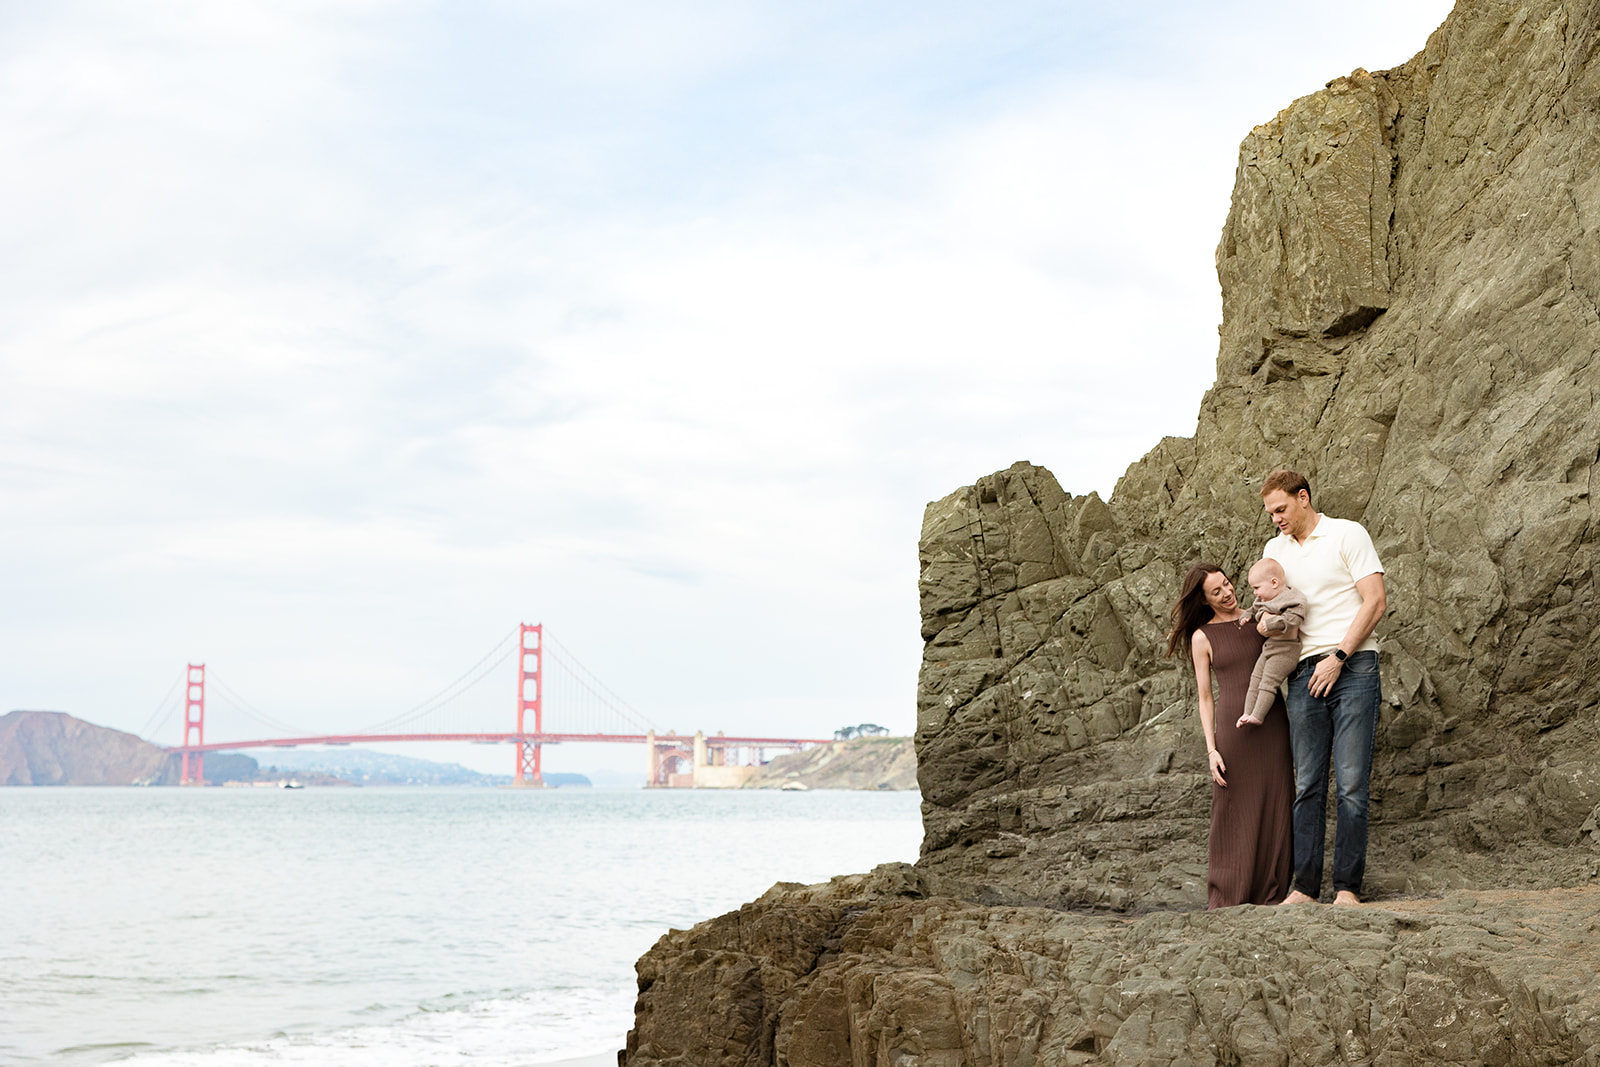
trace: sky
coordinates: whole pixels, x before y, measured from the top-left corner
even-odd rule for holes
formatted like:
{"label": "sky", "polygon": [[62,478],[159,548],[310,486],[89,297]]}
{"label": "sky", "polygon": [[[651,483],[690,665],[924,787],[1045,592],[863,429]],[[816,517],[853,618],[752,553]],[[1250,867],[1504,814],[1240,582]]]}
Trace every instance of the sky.
{"label": "sky", "polygon": [[[556,684],[559,664],[577,664],[656,729],[807,738],[865,721],[911,732],[918,662],[917,542],[924,506],[1018,459],[1048,466],[1069,492],[1109,495],[1122,471],[1166,435],[1189,435],[1214,370],[1220,302],[1213,261],[1243,135],[1331,77],[1403,64],[1450,11],[1440,0],[1169,3],[630,1],[0,2],[0,709],[58,710],[170,744],[182,733],[175,684],[188,663],[208,664],[208,741],[278,734],[266,721],[315,733],[362,730],[475,682],[421,729],[511,729],[517,679],[496,650],[520,622],[543,623],[551,638],[546,729],[582,724]],[[562,745],[544,756],[551,771],[642,767],[642,748]],[[509,748],[427,744],[391,750],[510,773]]]}

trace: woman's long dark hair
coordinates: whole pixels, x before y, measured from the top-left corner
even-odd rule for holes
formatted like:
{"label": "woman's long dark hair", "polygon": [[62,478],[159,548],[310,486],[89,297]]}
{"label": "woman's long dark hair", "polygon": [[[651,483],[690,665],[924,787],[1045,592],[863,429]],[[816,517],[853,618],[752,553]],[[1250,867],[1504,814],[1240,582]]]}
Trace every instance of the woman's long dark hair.
{"label": "woman's long dark hair", "polygon": [[1184,577],[1179,598],[1171,609],[1171,629],[1168,636],[1167,653],[1170,658],[1188,650],[1193,634],[1210,619],[1214,612],[1206,600],[1203,585],[1209,574],[1222,573],[1220,568],[1208,562],[1201,561],[1194,564]]}

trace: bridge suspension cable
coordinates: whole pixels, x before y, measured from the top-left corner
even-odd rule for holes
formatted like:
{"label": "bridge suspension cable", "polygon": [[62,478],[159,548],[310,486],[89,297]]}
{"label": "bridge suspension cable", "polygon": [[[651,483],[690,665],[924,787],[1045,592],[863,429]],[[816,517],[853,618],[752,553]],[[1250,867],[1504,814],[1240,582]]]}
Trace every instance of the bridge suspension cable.
{"label": "bridge suspension cable", "polygon": [[[248,701],[213,670],[207,678],[215,712],[222,707],[283,737],[299,739],[299,744],[323,736],[353,739],[366,736],[407,734],[406,740],[425,736],[513,739],[536,748],[541,742],[523,738],[524,730],[541,735],[547,732],[573,738],[580,735],[610,740],[646,734],[657,729],[652,721],[603,682],[562,643],[546,634],[539,639],[549,644],[529,675],[526,662],[519,700],[537,702],[527,705],[543,712],[524,726],[520,711],[514,728],[509,723],[487,729],[480,725],[431,723],[422,728],[412,724],[453,704],[498,673],[501,667],[518,652],[530,632],[542,633],[542,627],[514,626],[468,669],[443,688],[399,714],[352,732],[335,734],[305,728],[270,715]],[[171,699],[183,682],[181,675],[146,723],[159,721],[161,728],[184,701]],[[228,740],[241,736],[235,728],[222,731]],[[212,742],[221,741],[213,723]],[[183,746],[191,745],[186,732]],[[534,654],[523,648],[525,658]]]}
{"label": "bridge suspension cable", "polygon": [[174,679],[166,694],[138,732],[137,736],[148,739],[154,737],[160,730],[165,728],[167,722],[177,710],[178,705],[174,698],[180,685],[184,680],[184,675],[180,672]]}
{"label": "bridge suspension cable", "polygon": [[[557,654],[549,658],[549,662],[556,666],[571,684],[584,691],[589,699],[586,703],[578,693],[563,694],[562,707],[563,719],[578,711],[577,704],[588,703],[590,712],[609,711],[631,726],[641,731],[654,730],[654,724],[603,683],[573,655],[572,651],[548,633],[544,639]],[[558,683],[552,690],[566,688]]]}
{"label": "bridge suspension cable", "polygon": [[225,702],[244,714],[247,718],[290,734],[305,734],[313,732],[300,726],[277,719],[259,710],[247,701],[223,681],[214,670],[207,671],[207,681],[213,692]]}
{"label": "bridge suspension cable", "polygon": [[387,732],[437,711],[459,699],[487,678],[516,651],[515,639],[519,628],[515,626],[494,644],[482,658],[454,681],[425,700],[392,718],[355,731],[359,734]]}

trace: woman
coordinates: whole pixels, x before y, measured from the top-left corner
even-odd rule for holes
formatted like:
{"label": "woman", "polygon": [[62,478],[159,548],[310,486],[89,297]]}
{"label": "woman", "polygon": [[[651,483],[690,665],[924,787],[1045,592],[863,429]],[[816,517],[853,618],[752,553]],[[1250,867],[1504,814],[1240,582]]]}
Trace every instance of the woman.
{"label": "woman", "polygon": [[[1287,718],[1281,695],[1259,726],[1241,720],[1251,672],[1266,638],[1246,623],[1229,578],[1210,563],[1196,563],[1185,576],[1179,599],[1173,607],[1167,654],[1174,656],[1188,646],[1193,661],[1199,698],[1199,713],[1213,785],[1208,862],[1208,907],[1280,903],[1291,889],[1293,774]],[[1211,675],[1215,674],[1217,692],[1214,700]]]}

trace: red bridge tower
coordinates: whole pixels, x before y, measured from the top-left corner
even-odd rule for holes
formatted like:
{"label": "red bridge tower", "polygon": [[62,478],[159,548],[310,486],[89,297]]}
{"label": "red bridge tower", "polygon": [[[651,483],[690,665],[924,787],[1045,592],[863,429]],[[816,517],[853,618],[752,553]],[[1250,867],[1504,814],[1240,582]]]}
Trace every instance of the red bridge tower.
{"label": "red bridge tower", "polygon": [[[204,785],[203,770],[203,752],[197,751],[191,753],[188,746],[204,745],[205,685],[205,665],[188,664],[186,679],[184,747],[180,780],[181,785]],[[193,763],[193,772],[191,777],[191,756]]]}
{"label": "red bridge tower", "polygon": [[542,735],[542,624],[521,624],[518,653],[519,658],[516,725],[517,743],[517,769],[513,787],[542,787],[541,762],[541,743],[526,741],[526,715],[530,710],[533,716],[532,734]]}

